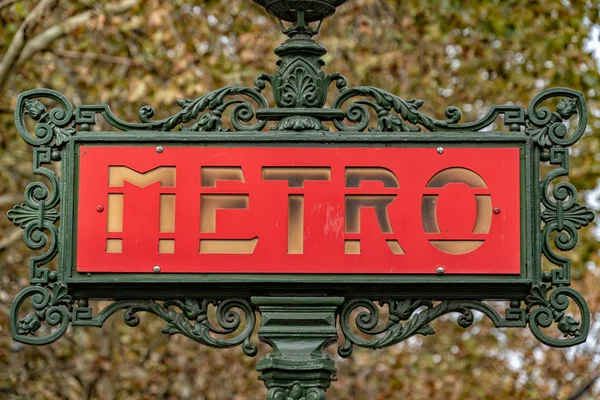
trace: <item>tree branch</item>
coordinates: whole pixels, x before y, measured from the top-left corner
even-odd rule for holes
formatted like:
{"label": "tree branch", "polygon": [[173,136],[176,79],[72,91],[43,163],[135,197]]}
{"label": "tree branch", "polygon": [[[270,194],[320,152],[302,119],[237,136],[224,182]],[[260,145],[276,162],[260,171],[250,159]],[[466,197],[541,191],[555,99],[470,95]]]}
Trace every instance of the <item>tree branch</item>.
{"label": "tree branch", "polygon": [[68,18],[56,25],[52,26],[36,36],[27,43],[23,49],[18,59],[17,63],[18,67],[32,57],[37,52],[45,50],[53,42],[57,39],[68,34],[78,27],[88,22],[93,16],[101,14],[110,15],[120,14],[128,11],[135,7],[139,2],[139,0],[125,0],[117,3],[104,5],[103,11],[91,10],[85,11]]}
{"label": "tree branch", "polygon": [[2,93],[5,85],[10,74],[14,68],[27,42],[27,38],[33,28],[46,11],[55,5],[56,0],[41,0],[38,4],[25,19],[15,34],[10,44],[6,53],[0,62],[0,93]]}
{"label": "tree branch", "polygon": [[11,43],[7,52],[0,63],[0,93],[2,92],[9,75],[16,66],[20,66],[28,60],[35,54],[48,48],[55,40],[68,34],[78,27],[88,22],[93,16],[101,14],[112,15],[127,12],[136,6],[140,0],[124,0],[114,3],[105,5],[102,11],[94,10],[88,10],[75,15],[66,19],[61,22],[46,29],[31,39],[27,41],[27,34],[44,13],[48,9],[55,4],[56,0],[41,0],[34,10],[29,14],[15,35]]}
{"label": "tree branch", "polygon": [[5,0],[0,2],[0,10],[13,4],[17,2],[19,0]]}
{"label": "tree branch", "polygon": [[71,59],[95,61],[102,62],[110,64],[118,64],[127,66],[131,66],[135,63],[132,60],[126,57],[113,56],[109,55],[93,53],[64,50],[55,50],[54,54],[60,57],[65,58]]}
{"label": "tree branch", "polygon": [[66,35],[78,27],[88,22],[94,13],[93,11],[86,11],[68,18],[56,25],[54,25],[40,33],[29,41],[24,47],[17,61],[17,66],[21,65],[32,57],[36,53],[45,49],[55,40]]}

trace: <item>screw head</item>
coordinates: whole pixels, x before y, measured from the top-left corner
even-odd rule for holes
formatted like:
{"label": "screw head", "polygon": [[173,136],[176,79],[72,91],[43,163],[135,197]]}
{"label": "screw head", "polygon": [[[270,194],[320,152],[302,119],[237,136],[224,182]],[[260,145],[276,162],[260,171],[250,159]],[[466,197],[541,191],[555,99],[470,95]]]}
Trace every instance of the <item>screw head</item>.
{"label": "screw head", "polygon": [[102,205],[98,205],[96,208],[97,212],[102,212],[104,211],[104,207]]}
{"label": "screw head", "polygon": [[501,209],[497,207],[493,209],[494,214],[500,214],[501,210]]}
{"label": "screw head", "polygon": [[162,153],[164,150],[163,146],[157,146],[156,148],[156,152],[158,153]]}
{"label": "screw head", "polygon": [[443,154],[444,152],[444,148],[442,147],[438,147],[437,149],[437,153],[439,154]]}
{"label": "screw head", "polygon": [[156,273],[160,273],[161,269],[160,266],[154,266],[153,268],[153,272]]}
{"label": "screw head", "polygon": [[443,275],[445,272],[445,268],[442,266],[440,266],[436,269],[436,273],[439,275]]}

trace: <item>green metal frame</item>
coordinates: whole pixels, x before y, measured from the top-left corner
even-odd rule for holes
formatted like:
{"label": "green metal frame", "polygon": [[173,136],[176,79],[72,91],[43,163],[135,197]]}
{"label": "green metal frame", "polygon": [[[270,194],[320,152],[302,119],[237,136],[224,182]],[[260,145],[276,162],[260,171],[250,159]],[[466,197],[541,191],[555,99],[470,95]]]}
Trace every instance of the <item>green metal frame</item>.
{"label": "green metal frame", "polygon": [[[23,139],[33,147],[33,172],[46,180],[27,185],[24,202],[7,213],[10,219],[23,229],[26,246],[44,252],[30,259],[30,285],[17,295],[11,307],[10,325],[14,339],[29,344],[49,344],[62,336],[69,326],[101,326],[115,312],[125,309],[124,320],[130,327],[139,324],[138,311],[156,314],[167,322],[162,333],[181,334],[216,349],[241,345],[245,354],[254,356],[258,348],[249,341],[256,324],[256,313],[263,314],[258,336],[275,350],[258,364],[269,391],[268,399],[322,399],[335,373],[335,365],[320,351],[337,339],[336,320],[340,324],[345,340],[337,352],[347,358],[354,346],[380,348],[396,344],[412,336],[435,333],[428,323],[445,314],[459,313],[458,324],[464,328],[474,323],[473,310],[487,315],[497,327],[529,327],[534,336],[547,345],[561,347],[584,343],[591,324],[588,307],[580,294],[571,287],[571,261],[557,251],[572,251],[578,240],[577,230],[593,221],[595,213],[577,202],[577,190],[562,179],[569,174],[569,147],[582,138],[587,122],[586,102],[581,92],[563,88],[545,89],[526,106],[494,106],[481,120],[459,124],[461,111],[449,106],[442,121],[420,112],[422,100],[407,100],[376,87],[348,87],[346,79],[337,73],[326,75],[321,69],[326,50],[311,38],[318,30],[309,28],[299,7],[295,27],[283,30],[290,38],[275,50],[280,57],[279,68],[273,75],[261,74],[253,87],[229,86],[196,98],[178,101],[181,111],[163,120],[154,120],[154,108],[145,105],[139,112],[140,123],[120,121],[106,105],[73,105],[64,95],[49,89],[29,90],[18,97],[15,113],[16,126]],[[142,145],[287,146],[378,146],[485,147],[517,147],[521,150],[522,270],[519,276],[260,275],[242,274],[82,274],[75,271],[76,203],[78,153],[80,144]],[[88,304],[90,298],[116,299],[96,316]],[[99,115],[114,128],[115,132],[92,132]],[[328,108],[324,108],[329,84],[335,82],[339,93]],[[510,302],[502,315],[484,299],[503,299]],[[276,107],[271,109],[262,94],[270,82]],[[580,311],[580,322],[565,312],[571,300]],[[554,324],[564,336],[557,339],[541,329]],[[377,303],[390,309],[388,321],[380,321]],[[218,327],[209,322],[208,309],[216,306]],[[20,318],[20,310],[28,300],[35,311]],[[561,99],[553,112],[541,104],[551,99]],[[62,161],[62,180],[48,165]],[[541,162],[556,167],[541,178]],[[25,125],[25,115],[37,123],[32,133]],[[549,271],[542,271],[542,256],[555,266]],[[43,100],[58,102],[58,107],[48,111]],[[58,255],[58,271],[46,266]],[[322,122],[331,120],[337,131],[329,131]],[[577,114],[577,123],[564,124]],[[54,329],[41,329],[43,321]],[[222,118],[227,109],[230,113],[229,119]]]}

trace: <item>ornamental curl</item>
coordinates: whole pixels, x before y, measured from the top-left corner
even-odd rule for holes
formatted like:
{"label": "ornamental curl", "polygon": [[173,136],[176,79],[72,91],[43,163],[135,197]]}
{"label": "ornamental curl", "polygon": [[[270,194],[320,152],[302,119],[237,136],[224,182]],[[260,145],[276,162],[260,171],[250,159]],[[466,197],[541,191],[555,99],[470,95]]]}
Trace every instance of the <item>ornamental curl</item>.
{"label": "ornamental curl", "polygon": [[[552,286],[543,284],[533,287],[531,293],[526,297],[527,310],[530,311],[529,320],[529,326],[532,333],[538,340],[547,345],[555,347],[566,347],[576,345],[582,343],[586,340],[589,330],[590,320],[590,313],[587,304],[581,295],[573,289],[568,287],[562,287],[556,288],[549,296],[547,295]],[[579,310],[581,318],[581,322],[576,321],[571,315],[566,315],[564,312],[570,304],[572,299]],[[559,331],[563,334],[563,338],[555,338],[542,331],[541,328],[549,328],[555,322]]]}
{"label": "ornamental curl", "polygon": [[[525,132],[532,138],[537,145],[543,148],[549,148],[555,146],[569,147],[578,141],[585,131],[587,124],[588,116],[585,98],[581,92],[566,88],[552,88],[540,92],[531,102],[527,110],[528,125]],[[539,107],[543,102],[552,98],[561,98],[555,112],[550,111],[547,107]],[[576,128],[569,134],[567,127],[563,122],[569,120],[574,114],[579,116]]]}
{"label": "ornamental curl", "polygon": [[[16,127],[21,137],[29,144],[36,147],[52,145],[60,149],[70,138],[75,132],[74,127],[69,127],[72,123],[74,119],[73,107],[69,100],[63,95],[56,91],[48,89],[36,89],[21,93],[18,97],[14,115]],[[40,102],[40,98],[54,100],[61,106],[48,111],[45,106]],[[27,129],[24,119],[25,115],[29,115],[34,121],[38,121],[33,134]]]}
{"label": "ornamental curl", "polygon": [[[68,294],[66,286],[56,283],[50,287],[51,292],[47,289],[40,286],[31,286],[24,289],[16,296],[11,306],[10,315],[10,325],[13,339],[26,344],[41,345],[49,344],[60,338],[66,331],[68,327],[72,302],[71,298]],[[23,305],[29,299],[31,299],[31,305],[35,311],[26,315],[25,317],[19,319],[19,311]],[[39,331],[44,321],[49,325],[55,327],[52,331],[43,336],[29,336]]]}

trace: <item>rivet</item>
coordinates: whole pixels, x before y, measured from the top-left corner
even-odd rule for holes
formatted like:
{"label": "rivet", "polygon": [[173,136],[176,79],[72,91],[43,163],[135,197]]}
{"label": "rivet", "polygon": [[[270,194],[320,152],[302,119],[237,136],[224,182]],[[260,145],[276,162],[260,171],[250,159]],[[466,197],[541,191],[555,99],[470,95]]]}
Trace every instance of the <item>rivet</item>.
{"label": "rivet", "polygon": [[102,205],[98,205],[96,208],[97,212],[102,212],[104,211],[104,207]]}
{"label": "rivet", "polygon": [[153,268],[153,272],[156,273],[160,273],[161,269],[160,266],[154,266]]}
{"label": "rivet", "polygon": [[156,148],[156,152],[158,153],[162,153],[164,150],[163,146],[157,146]]}
{"label": "rivet", "polygon": [[436,270],[436,273],[439,275],[443,275],[445,272],[445,270],[443,266],[439,266]]}
{"label": "rivet", "polygon": [[501,210],[501,209],[497,207],[493,209],[494,214],[500,214]]}
{"label": "rivet", "polygon": [[437,153],[439,154],[443,154],[444,152],[444,148],[442,147],[438,147],[437,149]]}
{"label": "rivet", "polygon": [[88,278],[90,275],[91,277],[91,273],[87,273]]}

